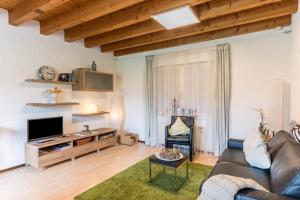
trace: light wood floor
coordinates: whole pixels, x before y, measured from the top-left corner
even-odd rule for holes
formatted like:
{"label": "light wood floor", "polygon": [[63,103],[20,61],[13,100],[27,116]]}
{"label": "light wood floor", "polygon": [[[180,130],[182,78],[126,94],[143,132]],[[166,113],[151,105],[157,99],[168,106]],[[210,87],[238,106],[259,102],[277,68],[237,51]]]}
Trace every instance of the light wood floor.
{"label": "light wood floor", "polygon": [[[77,195],[120,172],[143,159],[156,152],[160,149],[146,146],[143,144],[138,144],[133,146],[125,146],[121,145],[106,149],[98,153],[93,153],[83,157],[79,158],[74,161],[68,161],[58,165],[42,170],[35,169],[31,167],[25,167],[1,174],[0,175],[0,200],[72,200]],[[210,165],[214,165],[216,161],[216,158],[207,154],[201,154],[195,157],[194,162]]]}

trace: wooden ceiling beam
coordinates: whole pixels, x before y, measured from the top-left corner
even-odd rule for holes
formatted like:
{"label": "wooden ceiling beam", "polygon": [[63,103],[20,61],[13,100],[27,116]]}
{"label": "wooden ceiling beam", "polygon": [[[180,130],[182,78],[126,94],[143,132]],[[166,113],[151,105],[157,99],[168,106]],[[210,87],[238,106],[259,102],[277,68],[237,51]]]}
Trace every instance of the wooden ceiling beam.
{"label": "wooden ceiling beam", "polygon": [[80,24],[117,11],[133,5],[145,1],[143,0],[94,0],[92,1],[85,1],[79,4],[75,7],[71,8],[67,11],[56,15],[46,20],[40,22],[40,32],[45,35],[48,35],[57,31],[69,28]]}
{"label": "wooden ceiling beam", "polygon": [[143,3],[128,8],[115,13],[110,14],[90,21],[84,23],[66,30],[65,31],[65,41],[71,42],[77,40],[92,36],[117,29],[134,24],[144,21],[149,20],[153,14],[188,4],[192,5],[192,6],[196,5],[210,1],[211,0],[148,0]]}
{"label": "wooden ceiling beam", "polygon": [[157,43],[126,49],[114,51],[114,56],[120,56],[154,50],[184,45],[190,44],[198,42],[202,42],[217,39],[229,37],[244,34],[256,32],[275,28],[279,26],[287,26],[291,25],[291,15],[287,15],[289,16],[285,16],[277,18],[261,21],[253,23],[229,28],[210,32],[197,35],[180,38]]}
{"label": "wooden ceiling beam", "polygon": [[122,40],[128,39],[151,33],[161,31],[166,29],[162,26],[156,21],[152,19],[149,20],[145,21],[125,27],[101,34],[87,38],[84,39],[84,41],[85,47],[90,48],[103,45],[103,44],[107,44]]}
{"label": "wooden ceiling beam", "polygon": [[[98,46],[135,37],[164,30],[166,29],[153,20],[147,20],[149,21],[142,22],[126,27],[122,28],[98,35],[90,37],[85,39],[85,46],[89,48]],[[212,3],[217,1],[207,2],[209,3],[199,5],[198,8],[199,15],[202,20],[206,19],[209,17],[211,18],[225,15],[231,13],[242,11],[250,8],[254,8],[276,2],[284,1],[282,0],[237,0],[228,3],[228,0],[224,0],[217,3]]]}
{"label": "wooden ceiling beam", "polygon": [[71,0],[26,0],[21,3],[17,6],[9,11],[9,24],[17,26],[29,20],[33,19],[41,14],[42,14]]}
{"label": "wooden ceiling beam", "polygon": [[204,20],[216,17],[222,16],[228,14],[237,12],[241,11],[241,7],[243,11],[244,10],[254,8],[272,3],[274,3],[282,1],[283,0],[221,0],[217,1],[212,1],[205,4],[202,4],[199,8],[199,18],[200,20]]}
{"label": "wooden ceiling beam", "polygon": [[157,42],[179,38],[194,35],[200,34],[217,30],[250,23],[273,18],[277,17],[284,16],[297,12],[298,5],[297,0],[288,0],[281,2],[259,7],[244,11],[220,17],[207,20],[201,23],[180,28],[171,30],[166,30],[133,38],[109,44],[101,45],[101,51],[104,52],[135,47]]}

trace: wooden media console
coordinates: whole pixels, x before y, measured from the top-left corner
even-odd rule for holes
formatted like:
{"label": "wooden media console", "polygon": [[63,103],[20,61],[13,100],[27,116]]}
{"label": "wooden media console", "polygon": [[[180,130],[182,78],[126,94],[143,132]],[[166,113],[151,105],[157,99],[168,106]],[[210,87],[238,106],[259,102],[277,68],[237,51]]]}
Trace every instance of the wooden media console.
{"label": "wooden media console", "polygon": [[73,159],[77,157],[91,152],[95,152],[107,147],[113,146],[117,144],[117,130],[108,128],[102,128],[100,129],[92,130],[92,133],[90,134],[79,136],[74,134],[60,138],[56,138],[50,141],[44,142],[43,143],[37,142],[30,142],[26,144],[26,164],[32,166],[36,168],[41,168],[49,166],[66,160]]}

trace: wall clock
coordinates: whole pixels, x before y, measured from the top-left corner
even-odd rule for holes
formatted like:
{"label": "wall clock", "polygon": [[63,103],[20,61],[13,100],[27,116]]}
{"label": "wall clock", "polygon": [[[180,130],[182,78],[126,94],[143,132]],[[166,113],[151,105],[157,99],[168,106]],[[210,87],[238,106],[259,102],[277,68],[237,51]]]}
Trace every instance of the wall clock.
{"label": "wall clock", "polygon": [[39,75],[41,79],[46,80],[54,80],[54,79],[56,75],[55,70],[53,68],[46,66],[42,66],[39,70]]}

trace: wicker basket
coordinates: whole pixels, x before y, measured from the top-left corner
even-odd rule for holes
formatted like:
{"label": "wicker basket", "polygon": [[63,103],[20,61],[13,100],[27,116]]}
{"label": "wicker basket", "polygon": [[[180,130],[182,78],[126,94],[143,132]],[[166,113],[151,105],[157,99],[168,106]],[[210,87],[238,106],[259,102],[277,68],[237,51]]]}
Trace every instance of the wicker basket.
{"label": "wicker basket", "polygon": [[88,143],[92,140],[92,137],[88,137],[90,138],[86,138],[74,141],[74,142],[76,146],[81,145]]}

